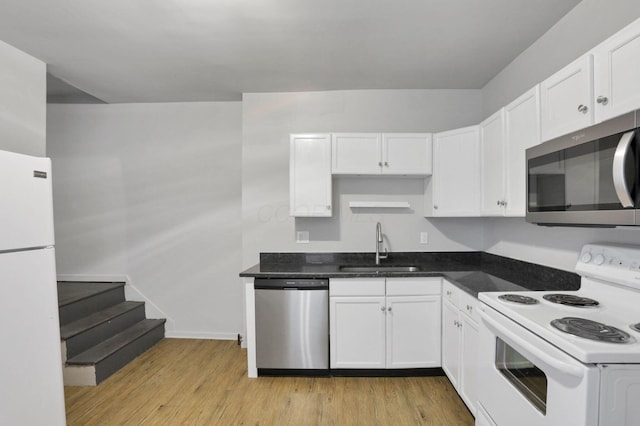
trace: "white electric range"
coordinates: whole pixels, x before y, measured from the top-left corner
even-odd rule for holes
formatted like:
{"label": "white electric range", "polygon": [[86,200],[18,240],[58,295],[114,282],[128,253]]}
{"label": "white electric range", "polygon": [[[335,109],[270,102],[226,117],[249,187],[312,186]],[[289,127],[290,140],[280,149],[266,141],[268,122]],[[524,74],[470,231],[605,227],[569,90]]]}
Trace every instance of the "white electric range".
{"label": "white electric range", "polygon": [[480,293],[482,321],[479,344],[479,381],[484,389],[479,398],[476,425],[611,425],[640,425],[640,247],[589,244],[583,248],[575,271],[583,277],[578,291],[541,291]]}

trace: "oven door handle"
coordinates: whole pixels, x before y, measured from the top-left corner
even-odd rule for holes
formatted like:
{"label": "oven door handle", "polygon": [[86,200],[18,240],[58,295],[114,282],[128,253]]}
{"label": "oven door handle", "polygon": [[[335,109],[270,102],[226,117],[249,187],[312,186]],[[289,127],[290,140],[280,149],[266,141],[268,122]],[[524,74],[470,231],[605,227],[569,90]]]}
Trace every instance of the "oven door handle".
{"label": "oven door handle", "polygon": [[534,345],[515,335],[508,330],[493,319],[489,317],[486,313],[480,310],[480,314],[482,319],[490,329],[499,334],[506,337],[511,340],[517,345],[539,359],[544,363],[562,373],[564,373],[577,378],[582,378],[584,375],[584,369],[561,361],[555,358],[541,350]]}
{"label": "oven door handle", "polygon": [[628,187],[626,179],[626,158],[633,141],[635,133],[635,129],[623,134],[614,153],[613,166],[613,181],[615,190],[618,198],[623,207],[634,207],[634,200],[633,200]]}

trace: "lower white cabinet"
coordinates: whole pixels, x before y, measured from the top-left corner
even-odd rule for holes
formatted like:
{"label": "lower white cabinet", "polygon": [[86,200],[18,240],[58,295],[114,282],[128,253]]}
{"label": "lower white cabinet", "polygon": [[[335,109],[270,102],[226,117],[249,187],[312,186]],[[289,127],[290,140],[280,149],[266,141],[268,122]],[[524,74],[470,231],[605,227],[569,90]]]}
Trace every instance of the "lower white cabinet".
{"label": "lower white cabinet", "polygon": [[477,406],[477,373],[478,369],[477,354],[478,328],[477,299],[460,290],[447,281],[443,280],[442,325],[442,367],[445,373],[471,412],[475,417]]}
{"label": "lower white cabinet", "polygon": [[441,352],[440,348],[441,336],[441,278],[350,278],[330,280],[330,368],[339,369],[424,368],[441,367]]}

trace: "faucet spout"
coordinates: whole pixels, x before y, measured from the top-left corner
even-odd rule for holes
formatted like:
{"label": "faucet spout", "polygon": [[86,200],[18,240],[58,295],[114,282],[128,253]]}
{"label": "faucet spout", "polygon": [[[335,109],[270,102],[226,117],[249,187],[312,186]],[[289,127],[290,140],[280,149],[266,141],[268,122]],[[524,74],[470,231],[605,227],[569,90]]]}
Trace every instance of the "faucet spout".
{"label": "faucet spout", "polygon": [[380,264],[380,260],[388,258],[388,252],[386,248],[384,250],[384,254],[380,254],[380,248],[382,243],[383,246],[383,239],[382,228],[380,222],[377,222],[376,227],[376,251],[375,264],[378,265]]}

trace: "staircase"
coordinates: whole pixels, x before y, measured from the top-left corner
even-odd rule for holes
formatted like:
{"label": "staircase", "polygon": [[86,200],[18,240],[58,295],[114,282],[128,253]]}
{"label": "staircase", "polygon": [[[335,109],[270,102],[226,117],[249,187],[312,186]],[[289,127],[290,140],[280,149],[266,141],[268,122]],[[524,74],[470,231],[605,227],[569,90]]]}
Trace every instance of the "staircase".
{"label": "staircase", "polygon": [[98,282],[58,282],[58,298],[64,368],[64,384],[70,386],[95,386],[110,376],[164,337],[164,319],[145,319],[144,302],[125,301],[124,283]]}

